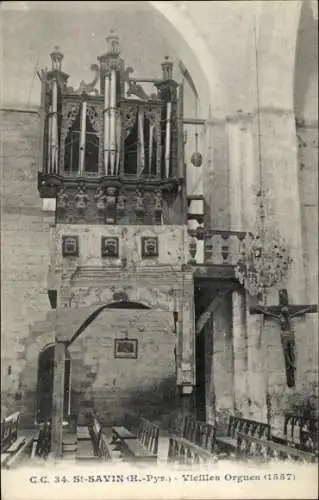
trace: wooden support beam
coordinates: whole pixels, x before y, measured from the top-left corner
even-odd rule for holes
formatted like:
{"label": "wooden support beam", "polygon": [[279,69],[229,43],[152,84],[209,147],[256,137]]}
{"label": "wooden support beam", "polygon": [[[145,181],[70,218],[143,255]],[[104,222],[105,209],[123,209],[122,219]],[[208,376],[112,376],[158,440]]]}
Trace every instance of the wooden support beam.
{"label": "wooden support beam", "polygon": [[197,321],[196,324],[196,334],[198,335],[202,330],[210,318],[212,314],[214,314],[220,305],[224,297],[229,293],[230,289],[226,289],[220,290],[214,297],[213,299],[205,310],[201,315]]}
{"label": "wooden support beam", "polygon": [[52,418],[52,453],[54,458],[57,459],[62,457],[63,421],[64,405],[64,390],[65,368],[66,347],[63,342],[57,342],[55,345],[53,385],[53,395]]}

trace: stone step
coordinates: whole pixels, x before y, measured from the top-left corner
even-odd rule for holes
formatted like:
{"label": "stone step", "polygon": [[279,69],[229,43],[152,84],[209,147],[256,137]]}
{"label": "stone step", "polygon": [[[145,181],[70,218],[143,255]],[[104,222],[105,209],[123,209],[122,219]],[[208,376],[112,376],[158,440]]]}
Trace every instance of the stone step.
{"label": "stone step", "polygon": [[64,445],[63,443],[63,453],[76,453],[77,449],[77,445],[76,444],[74,445]]}

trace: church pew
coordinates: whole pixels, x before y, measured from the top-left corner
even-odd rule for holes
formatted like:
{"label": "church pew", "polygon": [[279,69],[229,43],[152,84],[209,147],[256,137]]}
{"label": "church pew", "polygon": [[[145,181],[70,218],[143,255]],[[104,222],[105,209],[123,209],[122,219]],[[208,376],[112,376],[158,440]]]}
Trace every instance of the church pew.
{"label": "church pew", "polygon": [[9,448],[6,449],[6,452],[10,454],[16,453],[25,442],[27,437],[21,436],[12,443]]}
{"label": "church pew", "polygon": [[119,437],[121,444],[121,451],[126,460],[138,462],[143,461],[157,462],[158,446],[160,427],[143,418],[140,418],[140,424],[137,433],[136,438],[131,436],[125,437]]}
{"label": "church pew", "polygon": [[216,446],[216,452],[220,454],[224,453],[227,455],[236,454],[237,446],[237,435],[239,432],[250,436],[254,436],[260,439],[270,439],[271,433],[271,429],[269,424],[248,419],[241,417],[234,416],[230,416],[228,424],[227,433],[225,436],[216,436],[215,440]]}
{"label": "church pew", "polygon": [[4,467],[6,463],[9,459],[11,456],[11,454],[9,453],[1,453],[1,467]]}
{"label": "church pew", "polygon": [[257,438],[257,437],[238,432],[237,435],[237,446],[236,455],[238,459],[251,460],[253,461],[264,462],[272,460],[277,461],[283,461],[287,460],[305,463],[310,462],[314,462],[318,459],[316,454],[307,452],[266,439]]}
{"label": "church pew", "polygon": [[[137,438],[139,424],[140,422],[138,417],[134,414],[129,413],[125,413],[122,425],[112,427],[112,434],[113,432],[112,440],[110,444],[116,445],[115,450],[120,451],[122,450],[122,444],[124,439],[129,439],[136,440]],[[134,429],[133,427],[134,424]]]}
{"label": "church pew", "polygon": [[169,436],[169,445],[167,462],[171,464],[191,465],[195,465],[208,464],[216,463],[216,456],[207,450],[182,437],[171,434]]}
{"label": "church pew", "polygon": [[207,450],[212,453],[214,452],[216,439],[216,430],[214,426],[210,424],[200,421],[196,420],[193,416],[186,415],[184,419],[184,424],[183,424],[181,437]]}
{"label": "church pew", "polygon": [[283,444],[299,449],[303,451],[316,453],[318,450],[318,432],[319,428],[318,423],[318,418],[310,417],[303,417],[291,412],[286,412],[284,416],[283,437]]}
{"label": "church pew", "polygon": [[5,452],[7,448],[9,448],[12,443],[17,439],[19,421],[20,419],[20,412],[15,412],[2,420],[1,425],[1,452]]}
{"label": "church pew", "polygon": [[8,469],[12,469],[17,467],[22,464],[26,463],[31,456],[33,445],[34,440],[34,436],[28,438],[24,438],[24,440],[19,448],[14,452],[9,454],[9,458],[4,462],[4,468]]}
{"label": "church pew", "polygon": [[96,416],[92,412],[89,417],[88,426],[79,428],[77,434],[78,438],[76,460],[79,461],[90,461],[94,460],[107,461],[111,461],[112,457],[110,449],[107,443],[101,426]]}

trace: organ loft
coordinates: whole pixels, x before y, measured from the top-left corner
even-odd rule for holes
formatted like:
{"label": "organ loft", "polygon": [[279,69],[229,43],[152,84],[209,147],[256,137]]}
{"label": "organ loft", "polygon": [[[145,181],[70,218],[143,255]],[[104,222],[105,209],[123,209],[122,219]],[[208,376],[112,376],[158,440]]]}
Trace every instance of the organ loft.
{"label": "organ loft", "polygon": [[[106,52],[97,58],[100,64],[91,66],[96,76],[91,84],[81,83],[77,90],[68,86],[68,76],[62,69],[63,54],[56,48],[51,54],[52,69],[42,72],[42,169],[38,178],[38,187],[44,208],[55,212],[55,221],[51,228],[51,260],[48,278],[48,294],[52,308],[56,311],[55,341],[61,346],[62,358],[53,387],[52,398],[44,398],[45,388],[38,387],[38,419],[44,419],[52,411],[63,411],[66,419],[72,412],[81,413],[88,406],[92,406],[108,420],[115,423],[120,413],[132,406],[136,390],[142,394],[140,406],[150,405],[154,414],[175,403],[176,397],[189,407],[195,381],[194,287],[192,267],[188,265],[189,255],[187,207],[193,202],[187,198],[184,156],[183,87],[173,79],[173,64],[167,57],[161,65],[162,73],[158,79],[134,79],[121,56],[119,38],[112,33],[107,39]],[[197,196],[194,201],[196,212],[191,220],[202,222],[202,196]],[[162,382],[164,403],[158,395],[152,403],[148,397]],[[147,95],[141,83],[152,85],[153,93]],[[201,155],[197,153],[194,161],[201,164]]]}

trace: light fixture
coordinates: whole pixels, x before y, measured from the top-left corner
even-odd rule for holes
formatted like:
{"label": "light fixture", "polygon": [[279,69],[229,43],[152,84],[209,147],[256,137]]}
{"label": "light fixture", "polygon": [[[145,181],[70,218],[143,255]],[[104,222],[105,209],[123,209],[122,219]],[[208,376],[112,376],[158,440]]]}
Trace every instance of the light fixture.
{"label": "light fixture", "polygon": [[255,234],[247,233],[244,239],[241,243],[241,249],[240,256],[235,271],[235,275],[238,280],[244,287],[250,295],[255,296],[259,299],[263,299],[265,290],[274,286],[282,281],[287,273],[292,260],[289,256],[287,248],[279,233],[265,226],[264,195],[261,190],[257,196],[258,203],[256,229]]}
{"label": "light fixture", "polygon": [[266,217],[265,194],[263,183],[263,172],[261,138],[260,101],[258,71],[258,57],[256,37],[256,31],[255,33],[256,75],[257,105],[258,145],[259,185],[259,189],[257,195],[257,211],[255,233],[247,233],[245,237],[241,242],[241,247],[240,256],[235,269],[235,276],[248,292],[251,296],[256,296],[258,300],[264,301],[264,296],[266,289],[274,286],[282,281],[287,273],[292,260],[289,256],[289,252],[285,243],[279,232],[270,227],[269,222],[270,218]]}

